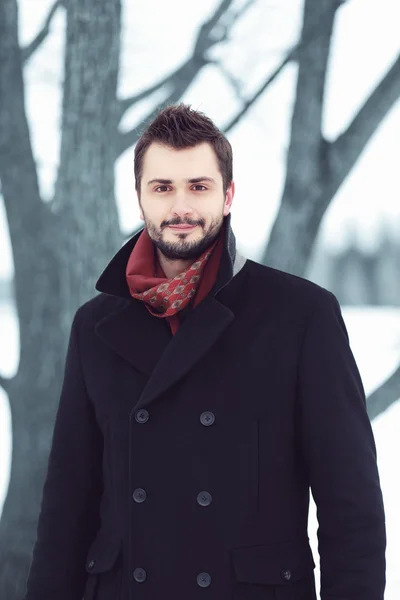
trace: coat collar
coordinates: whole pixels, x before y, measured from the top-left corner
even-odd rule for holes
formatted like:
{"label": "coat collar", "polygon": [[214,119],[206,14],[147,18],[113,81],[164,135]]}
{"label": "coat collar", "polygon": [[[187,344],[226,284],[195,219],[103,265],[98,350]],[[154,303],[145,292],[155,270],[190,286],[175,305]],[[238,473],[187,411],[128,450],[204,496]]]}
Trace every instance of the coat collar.
{"label": "coat collar", "polygon": [[[106,294],[131,299],[129,288],[126,279],[126,269],[127,263],[133,249],[143,230],[142,228],[138,233],[128,240],[114,256],[108,264],[100,276],[95,286],[97,290]],[[246,259],[236,251],[236,240],[231,225],[231,216],[230,214],[224,219],[226,231],[224,239],[224,246],[219,271],[214,286],[209,294],[214,295],[224,287],[240,270],[244,265]]]}
{"label": "coat collar", "polygon": [[96,289],[101,292],[126,299],[126,302],[119,303],[119,308],[99,321],[95,327],[97,335],[136,369],[148,376],[148,381],[140,397],[132,409],[136,410],[147,405],[186,375],[207,353],[218,340],[234,318],[233,311],[215,297],[244,266],[246,259],[236,251],[235,238],[230,225],[230,215],[225,218],[226,226],[223,251],[216,281],[210,293],[196,308],[191,311],[173,337],[167,323],[151,315],[142,302],[131,297],[126,281],[125,272],[127,261],[141,231],[128,241],[117,253],[110,262],[96,283]]}

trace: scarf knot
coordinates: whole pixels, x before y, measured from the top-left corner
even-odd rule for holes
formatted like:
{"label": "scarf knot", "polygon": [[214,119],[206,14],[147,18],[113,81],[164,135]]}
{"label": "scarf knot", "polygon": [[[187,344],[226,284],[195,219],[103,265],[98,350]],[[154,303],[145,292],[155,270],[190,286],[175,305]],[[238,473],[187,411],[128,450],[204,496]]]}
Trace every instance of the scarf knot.
{"label": "scarf knot", "polygon": [[143,301],[151,314],[160,318],[170,317],[187,307],[197,293],[206,265],[219,241],[220,237],[215,240],[213,244],[184,271],[172,278],[168,279],[163,272],[160,265],[154,265],[154,245],[145,229],[137,242],[128,261],[126,272],[127,281],[131,296]]}

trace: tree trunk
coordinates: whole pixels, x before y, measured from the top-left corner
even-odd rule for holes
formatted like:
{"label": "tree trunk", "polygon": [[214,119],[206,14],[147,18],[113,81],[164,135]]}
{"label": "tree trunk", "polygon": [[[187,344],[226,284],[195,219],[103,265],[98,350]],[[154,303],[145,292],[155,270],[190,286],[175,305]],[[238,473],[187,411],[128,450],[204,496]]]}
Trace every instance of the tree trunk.
{"label": "tree trunk", "polygon": [[301,210],[292,204],[283,199],[281,206],[271,232],[266,253],[263,259],[263,263],[289,273],[304,277],[309,264],[314,242],[318,232],[323,214],[321,199],[317,196],[312,204],[308,195],[301,196],[299,191],[298,198],[299,202],[304,202]]}
{"label": "tree trunk", "polygon": [[[369,140],[400,95],[400,55],[396,60],[360,109],[346,130],[331,144],[322,137],[321,127],[324,99],[325,78],[335,14],[338,7],[338,0],[306,0],[301,40],[297,54],[299,67],[296,95],[291,126],[291,133],[287,159],[286,178],[279,211],[272,229],[262,260],[264,264],[304,277],[321,223],[325,213],[336,193],[356,163]],[[310,44],[309,36],[316,23],[320,22],[318,33]]]}
{"label": "tree trunk", "polygon": [[69,0],[68,9],[60,164],[53,208],[61,220],[60,241],[62,247],[61,260],[63,276],[61,282],[63,310],[62,315],[65,325],[70,325],[76,308],[94,294],[94,284],[108,260],[121,244],[122,238],[120,231],[114,193],[114,167],[117,155],[119,106],[117,102],[117,87],[120,45],[120,0],[88,0],[84,3],[80,0]]}
{"label": "tree trunk", "polygon": [[[356,163],[366,145],[384,118],[400,96],[400,55],[364,103],[348,127],[332,144],[324,140],[321,132],[325,79],[335,13],[340,4],[335,0],[306,0],[301,39],[297,53],[299,68],[288,153],[286,178],[280,207],[261,261],[265,264],[305,278],[322,220],[334,196]],[[370,418],[375,418],[400,397],[400,368],[367,399]],[[310,31],[315,30],[315,23],[320,23],[318,33],[310,44]]]}
{"label": "tree trunk", "polygon": [[20,360],[18,374],[7,386],[11,410],[13,445],[10,483],[0,523],[0,598],[19,600],[23,594],[33,546],[55,415],[61,387],[67,338],[73,314],[78,306],[95,294],[94,284],[105,264],[120,245],[121,240],[114,194],[114,165],[117,154],[117,104],[116,95],[119,60],[120,0],[91,1],[69,0],[68,7],[61,155],[55,198],[50,207],[41,200],[24,105],[21,52],[18,46],[16,0],[3,0],[0,4],[0,177],[11,237],[15,270],[15,296],[20,328]]}
{"label": "tree trunk", "polygon": [[[298,74],[296,94],[291,126],[291,134],[287,158],[287,171],[280,209],[270,235],[269,243],[263,258],[265,264],[302,276],[308,263],[313,240],[318,230],[321,217],[314,212],[321,213],[319,198],[324,188],[324,177],[327,173],[326,162],[326,144],[323,139],[321,133],[325,80],[335,13],[338,5],[336,0],[306,0],[305,4],[301,40],[297,54],[298,62]],[[321,23],[311,44],[308,39],[310,30],[315,30],[315,23]]]}
{"label": "tree trunk", "polygon": [[24,593],[27,575],[31,560],[31,554],[36,535],[36,526],[40,503],[43,483],[46,471],[50,442],[49,432],[53,431],[55,400],[59,393],[62,370],[53,370],[45,388],[37,376],[43,366],[43,362],[46,358],[47,352],[38,353],[36,348],[36,359],[30,358],[27,366],[21,364],[18,374],[9,385],[9,395],[11,411],[13,445],[10,482],[0,524],[0,597],[12,600],[21,600]]}

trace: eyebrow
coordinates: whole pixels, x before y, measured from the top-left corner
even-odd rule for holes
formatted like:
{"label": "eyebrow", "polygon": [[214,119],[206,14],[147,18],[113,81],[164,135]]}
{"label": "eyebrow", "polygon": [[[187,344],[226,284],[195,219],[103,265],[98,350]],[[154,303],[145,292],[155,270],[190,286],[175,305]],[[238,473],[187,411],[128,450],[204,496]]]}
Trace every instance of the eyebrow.
{"label": "eyebrow", "polygon": [[[204,182],[202,181],[207,181],[215,184],[216,182],[213,178],[206,176],[201,176],[203,177],[198,177],[184,180],[186,183],[190,183],[194,184]],[[147,186],[153,183],[158,183],[164,185],[170,185],[174,182],[172,180],[168,179],[155,178],[147,182]]]}

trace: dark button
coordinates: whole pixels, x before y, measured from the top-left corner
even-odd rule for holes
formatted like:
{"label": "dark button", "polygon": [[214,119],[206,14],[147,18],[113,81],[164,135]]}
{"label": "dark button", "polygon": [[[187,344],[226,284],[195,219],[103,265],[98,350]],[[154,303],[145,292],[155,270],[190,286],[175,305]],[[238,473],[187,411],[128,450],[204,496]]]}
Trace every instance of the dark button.
{"label": "dark button", "polygon": [[282,571],[282,577],[287,581],[289,581],[290,580],[292,575],[290,570],[289,569],[285,569],[283,570]]}
{"label": "dark button", "polygon": [[135,417],[136,421],[139,423],[144,423],[148,421],[149,417],[149,412],[145,409],[140,409],[136,412]]}
{"label": "dark button", "polygon": [[90,560],[90,561],[87,566],[88,569],[93,569],[93,568],[95,565],[95,560]]}
{"label": "dark button", "polygon": [[133,572],[133,576],[135,580],[136,581],[140,583],[145,581],[147,577],[146,571],[142,568],[135,568]]}
{"label": "dark button", "polygon": [[206,411],[202,413],[200,417],[200,422],[205,426],[209,426],[213,424],[215,420],[215,416],[213,412],[209,411]]}
{"label": "dark button", "polygon": [[210,493],[206,491],[203,491],[198,494],[197,499],[198,504],[202,506],[208,506],[210,503],[211,505],[212,497]]}
{"label": "dark button", "polygon": [[133,493],[133,498],[135,502],[140,503],[144,502],[146,500],[147,496],[147,495],[146,491],[142,488],[136,488]]}
{"label": "dark button", "polygon": [[205,587],[203,588],[210,586],[211,582],[211,577],[209,573],[203,572],[197,575],[197,584],[201,587]]}

